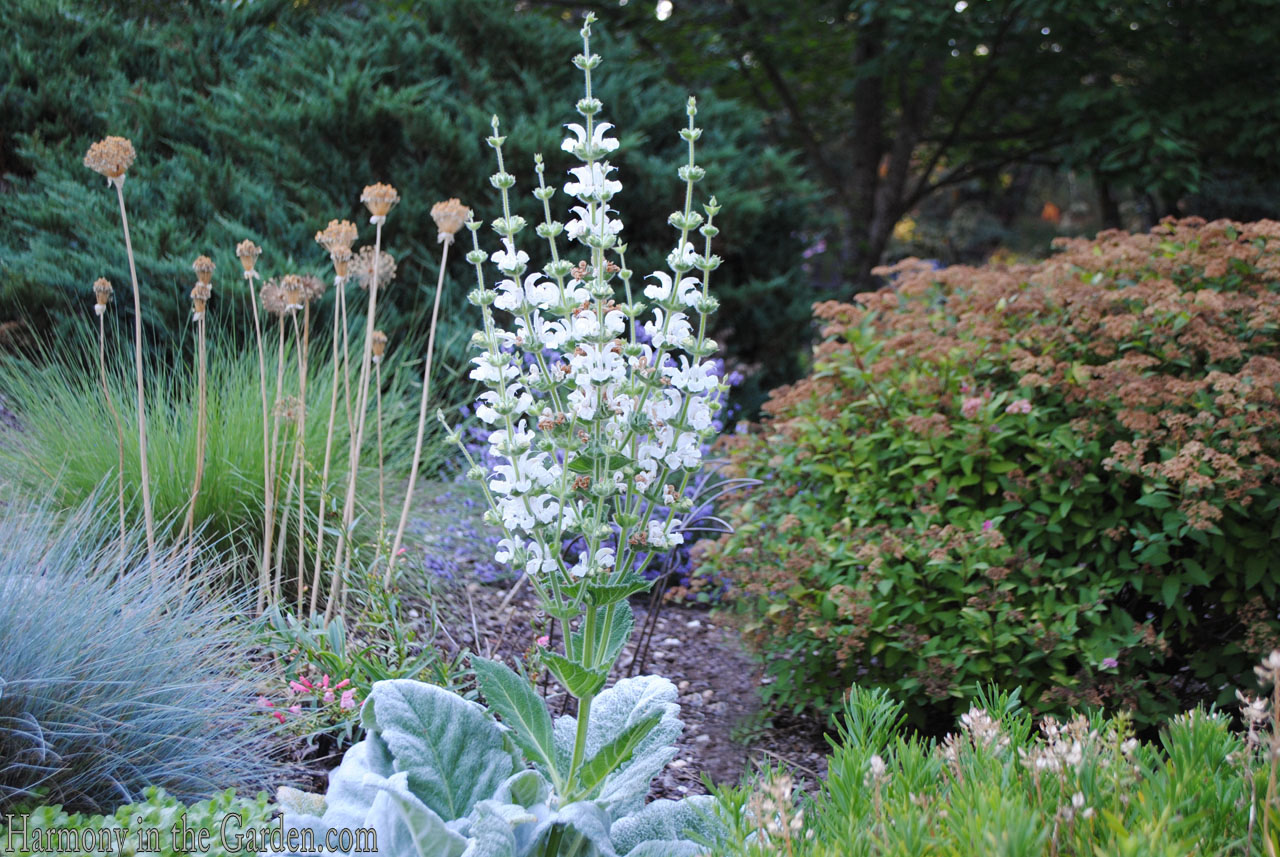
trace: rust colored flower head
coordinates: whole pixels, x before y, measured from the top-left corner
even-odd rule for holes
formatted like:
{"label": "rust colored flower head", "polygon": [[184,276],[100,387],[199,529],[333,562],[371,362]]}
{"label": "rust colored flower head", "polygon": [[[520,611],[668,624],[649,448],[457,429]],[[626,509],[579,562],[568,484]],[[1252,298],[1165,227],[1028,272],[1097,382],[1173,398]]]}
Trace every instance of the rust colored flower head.
{"label": "rust colored flower head", "polygon": [[194,320],[198,321],[202,319],[204,315],[208,301],[211,296],[211,287],[205,283],[197,283],[192,290],[190,295],[193,302],[193,316]]}
{"label": "rust colored flower head", "polygon": [[312,275],[303,275],[301,278],[303,283],[302,288],[303,300],[309,302],[318,300],[323,294],[327,287],[326,283],[322,278]]}
{"label": "rust colored flower head", "polygon": [[334,219],[330,221],[326,228],[316,233],[315,240],[323,246],[332,254],[341,249],[349,250],[357,235],[357,227],[351,221]]}
{"label": "rust colored flower head", "polygon": [[348,277],[350,265],[353,259],[353,254],[349,247],[339,247],[330,254],[334,266],[335,274],[338,278],[344,280]]}
{"label": "rust colored flower head", "polygon": [[387,341],[387,336],[382,330],[375,330],[372,336],[371,343],[372,360],[376,363],[380,362],[385,353]]}
{"label": "rust colored flower head", "polygon": [[126,138],[110,136],[91,145],[83,160],[84,165],[109,179],[120,179],[135,160],[136,154],[132,143]]}
{"label": "rust colored flower head", "polygon": [[265,283],[261,289],[260,296],[263,308],[267,312],[282,317],[287,311],[287,305],[284,292],[277,280],[273,278]]}
{"label": "rust colored flower head", "polygon": [[432,208],[430,213],[438,228],[438,243],[452,243],[454,235],[460,230],[470,216],[471,210],[454,197],[446,201],[436,203]]}
{"label": "rust colored flower head", "polygon": [[394,187],[383,183],[377,183],[364,188],[361,197],[361,202],[367,207],[374,218],[385,218],[393,206],[399,202],[400,198]]}
{"label": "rust colored flower head", "polygon": [[261,248],[250,240],[246,239],[238,244],[236,248],[236,255],[239,258],[246,273],[250,273],[254,271],[256,262],[261,254]]}
{"label": "rust colored flower head", "polygon": [[[374,246],[365,246],[352,258],[352,272],[356,278],[361,288],[368,289],[374,278]],[[392,255],[384,251],[380,255],[378,263],[377,280],[377,285],[380,290],[386,287],[396,276],[396,262]]]}
{"label": "rust colored flower head", "polygon": [[284,397],[276,401],[274,412],[276,416],[290,422],[298,422],[301,418],[303,414],[303,405],[300,399],[296,397]]}
{"label": "rust colored flower head", "polygon": [[215,264],[208,256],[202,255],[196,258],[192,265],[192,269],[196,273],[198,282],[203,285],[207,285],[211,283],[212,275],[215,269]]}
{"label": "rust colored flower head", "polygon": [[100,316],[105,313],[106,307],[113,294],[113,287],[109,281],[105,278],[98,278],[93,285],[93,291],[95,295],[95,313]]}
{"label": "rust colored flower head", "polygon": [[279,286],[282,292],[287,311],[302,309],[303,305],[305,284],[302,276],[295,274],[289,274],[282,277],[279,282]]}

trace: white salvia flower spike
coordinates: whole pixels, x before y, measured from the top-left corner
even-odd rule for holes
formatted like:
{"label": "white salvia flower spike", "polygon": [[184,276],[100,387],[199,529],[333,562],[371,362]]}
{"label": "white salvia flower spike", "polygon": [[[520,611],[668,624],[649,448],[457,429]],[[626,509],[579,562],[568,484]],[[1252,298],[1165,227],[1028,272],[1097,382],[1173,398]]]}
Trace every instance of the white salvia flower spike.
{"label": "white salvia flower spike", "polygon": [[[473,246],[466,259],[475,267],[477,286],[468,298],[482,313],[470,375],[485,387],[474,409],[488,440],[484,464],[464,448],[471,475],[477,476],[489,507],[488,518],[503,530],[494,559],[523,573],[549,614],[566,622],[581,617],[576,631],[562,636],[566,659],[587,674],[605,674],[617,651],[598,643],[628,607],[626,596],[648,587],[639,574],[652,554],[681,546],[686,489],[701,463],[703,446],[714,436],[713,421],[724,389],[710,358],[716,346],[708,337],[708,316],[717,306],[706,285],[718,261],[711,253],[716,200],[695,211],[695,186],[706,174],[696,162],[696,106],[691,98],[679,136],[688,143],[688,159],[677,171],[683,186],[683,205],[670,219],[678,234],[673,246],[663,248],[670,271],[634,272],[628,269],[623,220],[616,205],[625,183],[608,159],[621,146],[613,125],[603,119],[605,106],[592,93],[592,75],[602,60],[590,51],[590,15],[582,29],[583,51],[573,61],[583,74],[585,95],[575,105],[581,121],[567,123],[559,152],[578,163],[566,165],[563,184],[548,182],[543,155],[534,156],[535,195],[543,209],[535,231],[547,249],[542,262],[517,241],[526,221],[512,212],[511,195],[519,182],[506,166],[499,120],[494,116],[489,142],[498,166],[489,180],[501,197],[501,215],[490,222],[498,245],[487,251],[480,247],[478,220],[468,221]],[[545,665],[568,686],[557,655],[544,650]],[[564,220],[556,220],[550,200],[560,192],[567,197]],[[583,684],[574,694],[587,701],[596,692]]]}

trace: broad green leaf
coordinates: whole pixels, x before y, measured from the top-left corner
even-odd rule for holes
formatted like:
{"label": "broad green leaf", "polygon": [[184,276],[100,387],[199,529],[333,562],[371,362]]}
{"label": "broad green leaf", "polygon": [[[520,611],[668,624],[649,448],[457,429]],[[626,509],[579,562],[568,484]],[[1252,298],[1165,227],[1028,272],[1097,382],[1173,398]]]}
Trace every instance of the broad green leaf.
{"label": "broad green leaf", "polygon": [[408,679],[376,682],[364,706],[365,724],[387,744],[397,772],[407,772],[409,789],[422,802],[448,822],[468,814],[477,801],[491,797],[502,783],[519,769],[520,761],[507,746],[501,727],[486,714],[484,708],[442,688]]}
{"label": "broad green leaf", "polygon": [[555,756],[552,721],[544,703],[528,681],[503,664],[487,659],[477,657],[472,659],[472,665],[481,691],[488,705],[512,731],[514,741],[531,761],[542,766],[554,779],[560,779],[555,767]]}
{"label": "broad green leaf", "polygon": [[607,680],[607,669],[589,670],[583,666],[555,653],[543,651],[540,656],[542,661],[562,685],[575,697],[579,699],[596,694]]}
{"label": "broad green leaf", "polygon": [[609,774],[629,760],[636,747],[642,742],[661,720],[661,712],[655,712],[648,717],[629,725],[615,738],[602,748],[584,764],[578,774],[577,785],[583,795],[591,795]]}

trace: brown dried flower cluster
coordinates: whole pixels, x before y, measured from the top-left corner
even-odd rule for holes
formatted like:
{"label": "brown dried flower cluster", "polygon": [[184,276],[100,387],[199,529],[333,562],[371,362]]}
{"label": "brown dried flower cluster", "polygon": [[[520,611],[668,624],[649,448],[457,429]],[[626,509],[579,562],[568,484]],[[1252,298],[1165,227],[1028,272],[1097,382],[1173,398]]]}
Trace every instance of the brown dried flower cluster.
{"label": "brown dried flower cluster", "polygon": [[215,265],[211,259],[207,256],[201,255],[194,260],[192,267],[197,276],[197,281],[201,284],[207,285],[211,283],[213,273],[215,269]]}
{"label": "brown dried flower cluster", "polygon": [[255,269],[256,263],[261,254],[261,248],[250,240],[246,239],[238,244],[236,248],[236,254],[242,264],[243,268],[246,273],[252,273]]}
{"label": "brown dried flower cluster", "polygon": [[303,277],[296,274],[288,274],[279,279],[278,283],[285,305],[286,311],[298,310],[303,308],[305,285]]}
{"label": "brown dried flower cluster", "polygon": [[94,283],[92,288],[95,296],[95,313],[100,316],[104,314],[108,303],[113,295],[113,287],[109,281],[105,278],[98,278]]}
{"label": "brown dried flower cluster", "polygon": [[386,351],[387,340],[387,336],[382,330],[375,330],[372,335],[371,342],[371,350],[373,362],[380,363]]}
{"label": "brown dried flower cluster", "polygon": [[314,275],[302,275],[302,295],[305,302],[312,302],[318,300],[327,289],[327,283],[321,278]]}
{"label": "brown dried flower cluster", "polygon": [[109,179],[119,179],[124,175],[136,158],[134,147],[128,139],[114,136],[110,136],[91,145],[83,160],[84,165]]}
{"label": "brown dried flower cluster", "polygon": [[273,278],[266,281],[260,292],[260,297],[263,309],[267,312],[279,316],[284,316],[288,310],[288,302],[284,291],[277,279]]}
{"label": "brown dried flower cluster", "polygon": [[[366,245],[357,252],[351,262],[351,272],[356,278],[361,288],[368,289],[374,278],[374,256],[375,250],[373,246]],[[384,250],[379,257],[377,276],[377,283],[379,291],[386,287],[395,277],[397,268],[395,258]]]}
{"label": "brown dried flower cluster", "polygon": [[190,294],[193,302],[193,318],[198,321],[202,319],[206,310],[207,303],[211,296],[211,288],[208,284],[198,282],[193,288]]}
{"label": "brown dried flower cluster", "polygon": [[399,193],[391,185],[383,183],[376,183],[362,189],[361,201],[375,218],[385,218],[393,206],[400,201]]}
{"label": "brown dried flower cluster", "polygon": [[357,237],[357,227],[351,221],[334,219],[330,221],[326,228],[315,233],[315,240],[327,249],[331,254],[341,249],[349,250]]}
{"label": "brown dried flower cluster", "polygon": [[437,226],[439,243],[452,243],[455,235],[463,226],[470,217],[472,211],[466,206],[461,204],[457,197],[434,204],[430,213]]}

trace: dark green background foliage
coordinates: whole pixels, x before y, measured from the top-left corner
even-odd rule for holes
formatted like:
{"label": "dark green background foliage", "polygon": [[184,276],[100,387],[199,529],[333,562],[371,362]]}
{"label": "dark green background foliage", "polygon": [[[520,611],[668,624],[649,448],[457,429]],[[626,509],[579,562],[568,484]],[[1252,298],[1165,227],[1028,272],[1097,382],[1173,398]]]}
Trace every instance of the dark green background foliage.
{"label": "dark green background foliage", "polygon": [[[267,0],[233,9],[221,3],[177,7],[170,18],[130,18],[127,10],[104,12],[89,4],[18,0],[0,22],[0,169],[4,173],[0,196],[0,322],[28,316],[39,333],[63,335],[87,315],[92,280],[106,274],[119,288],[129,282],[115,203],[101,179],[80,164],[89,143],[109,134],[130,137],[139,153],[125,186],[142,283],[149,342],[165,345],[186,322],[192,258],[206,252],[216,261],[214,317],[244,333],[248,314],[233,245],[248,236],[265,248],[260,267],[268,276],[293,270],[323,273],[329,264],[312,236],[334,216],[359,220],[362,244],[374,238],[358,199],[362,186],[381,180],[395,184],[403,199],[385,229],[385,247],[400,261],[399,279],[387,294],[382,324],[395,342],[425,324],[439,254],[429,208],[443,198],[458,196],[486,223],[501,213],[487,178],[495,166],[485,140],[492,114],[501,117],[521,212],[534,223],[541,210],[532,196],[532,155],[545,153],[550,181],[558,183],[570,163],[558,147],[582,83],[570,60],[582,47],[574,30],[493,2],[428,2],[401,9],[379,4],[345,4],[340,11]],[[763,390],[785,378],[791,366],[776,356],[776,338],[797,342],[807,328],[807,306],[794,267],[806,201],[790,161],[761,141],[761,114],[732,101],[704,97],[698,122],[705,128],[700,157],[709,174],[701,189],[723,201],[717,252],[727,261],[717,274],[721,333],[731,357],[764,365],[757,383]],[[685,154],[678,136],[688,92],[667,82],[630,42],[609,38],[607,19],[597,30],[605,62],[596,79],[606,118],[620,127],[622,147],[614,159],[625,188],[619,202],[636,271],[656,268],[675,238],[665,219],[682,201],[675,171]],[[472,326],[463,298],[473,275],[455,252],[443,312],[459,331]],[[540,258],[531,230],[527,249]],[[113,311],[132,313],[126,298]]]}
{"label": "dark green background foliage", "polygon": [[830,710],[851,683],[882,685],[905,700],[918,723],[943,725],[980,682],[1019,688],[1037,711],[1061,711],[1087,704],[1131,711],[1148,726],[1201,700],[1229,705],[1237,688],[1252,688],[1255,659],[1280,645],[1280,411],[1280,294],[1277,225],[1186,220],[1135,236],[1114,232],[1070,242],[1062,255],[1034,267],[916,268],[856,305],[819,304],[828,339],[815,353],[815,371],[795,386],[775,391],[762,432],[731,439],[736,466],[764,483],[727,515],[738,530],[709,552],[703,568],[731,580],[746,634],[767,659],[775,705]]}

